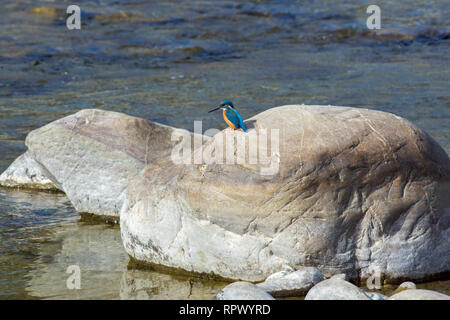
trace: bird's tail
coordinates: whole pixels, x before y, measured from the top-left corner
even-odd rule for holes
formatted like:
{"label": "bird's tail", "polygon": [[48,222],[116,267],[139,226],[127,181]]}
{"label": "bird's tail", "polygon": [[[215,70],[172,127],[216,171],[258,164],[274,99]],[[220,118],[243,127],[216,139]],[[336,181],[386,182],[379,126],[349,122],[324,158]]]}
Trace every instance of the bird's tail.
{"label": "bird's tail", "polygon": [[246,128],[243,120],[239,113],[234,109],[233,110],[234,112],[237,117],[238,117],[239,121],[239,125],[245,133],[246,131],[247,133],[247,129]]}

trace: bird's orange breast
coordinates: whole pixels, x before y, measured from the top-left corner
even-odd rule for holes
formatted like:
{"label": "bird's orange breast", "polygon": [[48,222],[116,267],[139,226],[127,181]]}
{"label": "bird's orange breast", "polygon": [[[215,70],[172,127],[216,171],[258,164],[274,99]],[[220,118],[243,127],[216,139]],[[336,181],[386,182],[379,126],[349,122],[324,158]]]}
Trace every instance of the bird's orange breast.
{"label": "bird's orange breast", "polygon": [[230,121],[228,119],[226,115],[226,110],[223,110],[223,117],[226,123],[233,129],[237,129],[237,127]]}

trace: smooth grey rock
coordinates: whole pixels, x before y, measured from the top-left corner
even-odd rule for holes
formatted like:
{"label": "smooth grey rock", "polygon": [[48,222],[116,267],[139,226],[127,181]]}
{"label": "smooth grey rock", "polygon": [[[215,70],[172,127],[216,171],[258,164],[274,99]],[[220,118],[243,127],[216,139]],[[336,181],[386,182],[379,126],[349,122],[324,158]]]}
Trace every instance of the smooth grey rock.
{"label": "smooth grey rock", "polygon": [[36,160],[57,188],[64,191],[78,212],[107,216],[118,217],[123,201],[123,194],[132,178],[143,170],[150,163],[170,154],[173,148],[179,142],[171,140],[173,132],[190,135],[186,130],[177,129],[138,118],[115,112],[93,109],[87,109],[53,122],[29,133],[26,139],[26,144],[29,149],[28,153]]}
{"label": "smooth grey rock", "polygon": [[409,290],[404,290],[389,297],[389,300],[450,300],[450,296],[434,291],[430,290],[420,289],[411,289]]}
{"label": "smooth grey rock", "polygon": [[304,300],[371,300],[371,297],[365,292],[356,286],[348,282],[337,278],[332,279],[328,279],[320,282],[309,290]]}
{"label": "smooth grey rock", "polygon": [[271,295],[262,289],[255,285],[251,283],[247,282],[235,282],[223,288],[216,296],[215,299],[218,300],[275,300]]}
{"label": "smooth grey rock", "polygon": [[347,281],[349,280],[347,275],[344,273],[339,273],[341,274],[337,274],[330,277],[330,279],[339,279]]}
{"label": "smooth grey rock", "polygon": [[407,281],[409,282],[404,282],[399,285],[398,289],[416,289],[416,286],[414,282],[413,282]]}
{"label": "smooth grey rock", "polygon": [[375,292],[365,292],[366,295],[370,297],[371,300],[387,300],[388,298],[388,297],[382,294]]}
{"label": "smooth grey rock", "polygon": [[317,268],[311,267],[304,267],[299,270],[291,272],[287,271],[281,271],[271,275],[263,282],[256,285],[275,297],[300,296],[306,294],[310,288],[324,279],[323,275]]}
{"label": "smooth grey rock", "polygon": [[295,269],[288,265],[283,265],[282,268],[281,272],[282,271],[289,273],[294,272],[295,270]]}
{"label": "smooth grey rock", "polygon": [[0,175],[0,186],[44,190],[58,190],[51,180],[47,178],[47,177],[40,165],[35,160],[30,154],[29,152],[26,152],[20,156]]}
{"label": "smooth grey rock", "polygon": [[[157,163],[150,163],[127,187],[124,205],[120,216],[122,237],[126,251],[137,260],[240,280],[260,281],[281,270],[283,265],[290,265],[296,269],[306,265],[314,265],[326,276],[344,272],[351,278],[368,279],[376,269],[390,279],[407,277],[414,280],[450,270],[450,197],[450,159],[443,149],[428,135],[408,121],[389,113],[358,108],[290,105],[271,109],[246,120],[248,132],[227,129],[222,132],[240,140],[263,130],[279,130],[279,152],[270,147],[276,145],[276,135],[267,145],[259,146],[259,154],[273,154],[269,162],[252,164],[205,164],[183,165],[171,163],[170,158],[162,159],[164,169]],[[213,145],[220,145],[222,137],[217,134],[195,153],[210,152]],[[270,166],[279,170],[270,175],[264,170]],[[239,160],[237,149],[230,153]]]}

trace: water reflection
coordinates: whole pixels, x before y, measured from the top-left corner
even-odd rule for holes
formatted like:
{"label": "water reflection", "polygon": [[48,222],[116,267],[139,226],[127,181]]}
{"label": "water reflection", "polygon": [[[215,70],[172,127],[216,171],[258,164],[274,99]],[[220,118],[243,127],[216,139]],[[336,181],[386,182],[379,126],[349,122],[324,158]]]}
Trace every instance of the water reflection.
{"label": "water reflection", "polygon": [[25,290],[30,277],[29,272],[33,270],[42,253],[42,246],[58,248],[59,243],[53,239],[52,230],[57,226],[65,226],[73,223],[78,219],[78,215],[72,207],[65,195],[57,194],[0,188],[0,299],[17,298],[31,298]]}
{"label": "water reflection", "polygon": [[120,288],[120,298],[128,300],[162,300],[171,299],[196,300],[211,299],[228,283],[203,281],[198,279],[171,275],[142,270],[129,270],[123,273]]}
{"label": "water reflection", "polygon": [[[203,281],[185,277],[181,277],[144,270],[127,270],[128,257],[123,249],[118,226],[98,225],[90,225],[83,223],[78,223],[67,226],[57,227],[53,232],[53,243],[42,243],[39,249],[38,258],[33,262],[32,270],[28,275],[28,280],[26,290],[29,296],[44,299],[210,299],[226,284],[220,283]],[[77,290],[68,290],[66,283],[69,276],[66,272],[69,265],[76,265],[80,267],[81,275],[81,288]]]}
{"label": "water reflection", "polygon": [[[57,227],[53,231],[54,244],[43,243],[40,247],[39,256],[36,260],[30,273],[26,289],[29,295],[44,299],[118,299],[121,275],[126,269],[128,258],[123,249],[118,226],[100,225],[88,225],[80,222],[69,226]],[[79,266],[81,273],[81,290],[68,290],[66,283],[70,275],[66,273],[67,268],[72,265]]]}

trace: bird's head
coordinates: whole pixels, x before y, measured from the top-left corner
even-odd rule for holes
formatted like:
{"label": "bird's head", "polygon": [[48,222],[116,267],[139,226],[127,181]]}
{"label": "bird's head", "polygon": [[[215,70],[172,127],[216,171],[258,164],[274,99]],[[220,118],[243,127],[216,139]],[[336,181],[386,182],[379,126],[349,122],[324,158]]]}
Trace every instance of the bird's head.
{"label": "bird's head", "polygon": [[209,111],[210,112],[212,112],[220,109],[225,110],[234,108],[234,106],[231,100],[225,100],[215,108]]}

